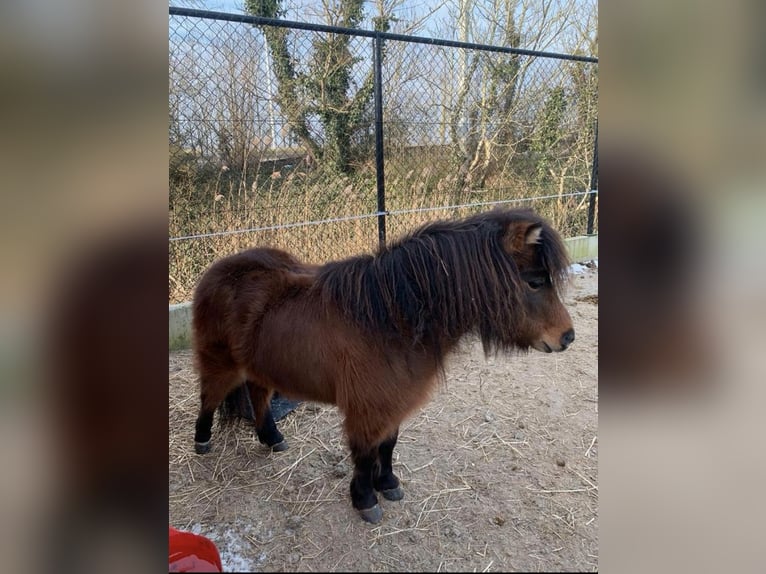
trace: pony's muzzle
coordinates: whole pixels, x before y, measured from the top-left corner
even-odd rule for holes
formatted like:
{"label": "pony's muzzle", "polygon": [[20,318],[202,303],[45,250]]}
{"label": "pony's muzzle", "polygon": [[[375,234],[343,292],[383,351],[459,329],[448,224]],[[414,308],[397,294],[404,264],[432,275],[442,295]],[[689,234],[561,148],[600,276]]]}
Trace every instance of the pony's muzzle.
{"label": "pony's muzzle", "polygon": [[555,338],[548,339],[547,341],[543,338],[535,343],[532,344],[532,347],[539,351],[546,353],[561,352],[567,349],[575,339],[575,333],[573,328],[570,328],[560,336],[557,342]]}
{"label": "pony's muzzle", "polygon": [[561,336],[560,342],[562,349],[562,351],[566,349],[575,339],[575,332],[572,327]]}

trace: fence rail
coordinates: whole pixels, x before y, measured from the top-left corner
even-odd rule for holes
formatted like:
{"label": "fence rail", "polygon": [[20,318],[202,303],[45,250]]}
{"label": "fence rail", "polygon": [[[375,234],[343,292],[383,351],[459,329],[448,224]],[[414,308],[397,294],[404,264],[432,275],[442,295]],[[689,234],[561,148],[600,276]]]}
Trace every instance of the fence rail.
{"label": "fence rail", "polygon": [[598,59],[594,57],[530,50],[518,48],[480,44],[425,37],[359,29],[353,29],[335,26],[270,18],[241,14],[235,14],[180,7],[170,7],[169,11],[171,16],[185,16],[194,18],[244,23],[253,25],[268,26],[354,36],[392,40],[464,49],[516,54],[549,58],[597,63]]}
{"label": "fence rail", "polygon": [[305,259],[319,262],[368,250],[432,217],[467,215],[494,205],[522,203],[541,211],[566,236],[598,233],[597,58],[576,55],[548,53],[505,46],[492,46],[184,8],[170,7],[170,207],[170,302],[187,301],[201,272],[216,258],[257,243],[285,248]]}
{"label": "fence rail", "polygon": [[510,200],[503,200],[446,206],[439,206],[415,209],[409,209],[390,211],[379,211],[372,213],[320,220],[308,221],[245,229],[240,229],[210,233],[183,236],[170,238],[169,242],[198,239],[243,233],[251,233],[301,227],[312,225],[318,225],[371,218],[375,217],[379,218],[388,216],[415,213],[423,213],[444,210],[452,210],[464,208],[487,207],[508,204],[519,203],[536,200],[588,195],[594,197],[598,190],[592,190],[588,192],[579,192],[557,195]]}

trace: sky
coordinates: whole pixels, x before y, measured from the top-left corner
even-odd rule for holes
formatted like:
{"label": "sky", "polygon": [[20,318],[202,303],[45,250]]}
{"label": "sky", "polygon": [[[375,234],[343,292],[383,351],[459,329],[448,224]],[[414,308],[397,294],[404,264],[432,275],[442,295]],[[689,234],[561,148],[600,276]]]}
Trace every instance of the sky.
{"label": "sky", "polygon": [[[394,9],[394,13],[400,20],[393,26],[392,31],[402,33],[411,33],[418,36],[437,38],[457,39],[454,30],[454,18],[449,15],[455,11],[450,5],[454,6],[459,0],[404,0]],[[170,5],[183,6],[214,11],[233,13],[244,13],[244,0],[170,0]],[[285,5],[296,7],[288,10],[284,18],[290,20],[325,23],[321,18],[314,16],[322,3],[318,0],[285,0]],[[521,48],[536,49],[565,53],[573,51],[556,40],[554,44],[543,46],[525,45],[523,39]],[[596,0],[553,0],[555,4],[566,4],[573,2],[581,7],[595,6]],[[480,43],[494,43],[488,38],[482,38],[480,32],[468,40]],[[374,1],[367,0],[366,12],[368,15],[375,12]],[[408,28],[413,22],[425,19],[424,23],[413,32]],[[371,23],[362,23],[362,28],[371,29]],[[532,0],[528,3],[533,6],[540,3]],[[477,21],[477,28],[481,28],[481,23]]]}
{"label": "sky", "polygon": [[[245,0],[191,0],[184,2],[184,0],[174,0],[169,3],[172,5],[182,5],[215,11],[219,11],[233,13],[244,13],[243,6]],[[409,11],[413,9],[420,15],[443,3],[437,0],[405,0],[402,6],[396,12]],[[313,4],[312,0],[304,0],[304,4]]]}
{"label": "sky", "polygon": [[[420,18],[431,12],[435,12],[435,18],[446,17],[447,13],[443,0],[404,0],[403,4],[394,10],[395,14],[403,18],[409,18],[413,17]],[[244,13],[244,0],[171,0],[170,5],[185,6],[214,11],[233,13]],[[287,0],[286,5],[296,5],[311,6],[320,3],[316,0]],[[300,21],[309,20],[303,14],[292,12],[287,14],[289,19]],[[426,32],[425,36],[433,36],[433,34]]]}

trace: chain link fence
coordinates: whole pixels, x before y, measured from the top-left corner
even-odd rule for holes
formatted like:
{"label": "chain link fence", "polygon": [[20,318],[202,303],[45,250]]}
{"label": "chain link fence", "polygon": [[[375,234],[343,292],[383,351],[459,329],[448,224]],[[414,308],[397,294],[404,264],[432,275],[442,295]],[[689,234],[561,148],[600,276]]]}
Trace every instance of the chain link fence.
{"label": "chain link fence", "polygon": [[461,216],[505,204],[531,207],[550,219],[565,237],[598,232],[596,131],[597,111],[597,62],[593,59],[406,37],[397,35],[171,8],[169,31],[169,165],[170,303],[188,301],[200,274],[218,257],[257,245],[270,245],[288,250],[308,262],[318,263],[374,250],[382,240],[394,238],[436,218]]}

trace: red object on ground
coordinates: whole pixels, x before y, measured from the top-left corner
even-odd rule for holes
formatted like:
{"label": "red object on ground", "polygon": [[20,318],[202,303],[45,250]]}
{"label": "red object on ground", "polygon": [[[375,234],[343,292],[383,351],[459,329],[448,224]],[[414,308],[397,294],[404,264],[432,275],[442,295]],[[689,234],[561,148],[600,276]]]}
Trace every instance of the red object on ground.
{"label": "red object on ground", "polygon": [[214,543],[206,537],[183,531],[169,527],[169,572],[211,572],[218,573],[223,571],[219,553]]}

